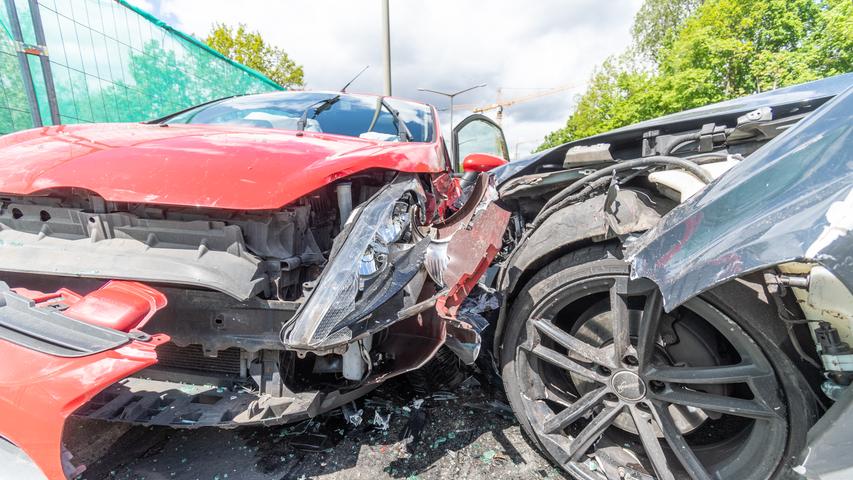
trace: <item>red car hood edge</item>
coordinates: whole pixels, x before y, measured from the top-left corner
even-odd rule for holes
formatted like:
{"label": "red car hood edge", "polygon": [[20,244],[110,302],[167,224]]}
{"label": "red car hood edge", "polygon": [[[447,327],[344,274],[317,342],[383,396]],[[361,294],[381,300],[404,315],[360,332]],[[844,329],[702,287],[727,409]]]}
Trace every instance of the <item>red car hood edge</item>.
{"label": "red car hood edge", "polygon": [[37,128],[0,137],[0,192],[15,195],[29,195],[55,188],[74,187],[92,191],[109,201],[250,210],[277,209],[333,181],[360,171],[373,168],[418,173],[437,173],[445,170],[439,143],[414,143],[381,142],[337,135],[242,127],[198,125],[106,124],[82,124]]}

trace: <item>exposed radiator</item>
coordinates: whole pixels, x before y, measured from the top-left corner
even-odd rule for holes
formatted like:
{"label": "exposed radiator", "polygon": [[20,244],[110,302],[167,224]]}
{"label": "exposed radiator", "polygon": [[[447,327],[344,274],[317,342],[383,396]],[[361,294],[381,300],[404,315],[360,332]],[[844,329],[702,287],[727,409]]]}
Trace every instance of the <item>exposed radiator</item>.
{"label": "exposed radiator", "polygon": [[192,345],[185,347],[179,347],[173,343],[169,342],[156,347],[159,367],[187,370],[210,373],[225,374],[239,376],[240,372],[240,349],[235,348],[219,351],[217,357],[204,357],[201,345]]}

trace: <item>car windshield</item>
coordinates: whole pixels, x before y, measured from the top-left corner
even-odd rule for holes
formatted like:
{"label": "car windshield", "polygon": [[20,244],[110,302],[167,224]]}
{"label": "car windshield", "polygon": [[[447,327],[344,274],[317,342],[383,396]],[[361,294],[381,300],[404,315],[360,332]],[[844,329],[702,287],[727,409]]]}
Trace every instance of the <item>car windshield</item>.
{"label": "car windshield", "polygon": [[[278,92],[230,98],[199,106],[165,119],[163,123],[174,124],[214,124],[312,131],[379,140],[396,141],[405,140],[406,133],[399,130],[407,130],[413,142],[432,142],[434,129],[432,111],[427,105],[390,98],[364,95],[308,92]],[[396,120],[388,107],[394,110],[407,128],[398,128]]]}

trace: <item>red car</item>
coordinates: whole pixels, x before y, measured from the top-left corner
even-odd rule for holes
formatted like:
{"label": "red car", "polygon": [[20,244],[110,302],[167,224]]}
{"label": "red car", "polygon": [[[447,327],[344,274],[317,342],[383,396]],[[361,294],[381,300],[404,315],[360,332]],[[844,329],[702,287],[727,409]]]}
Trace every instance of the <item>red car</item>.
{"label": "red car", "polygon": [[62,448],[63,423],[71,415],[139,424],[185,427],[287,423],[320,414],[359,397],[387,379],[425,365],[444,344],[466,362],[473,362],[479,348],[479,330],[455,312],[500,248],[509,213],[498,206],[490,174],[480,173],[504,162],[507,148],[500,129],[481,115],[462,122],[454,133],[454,153],[468,153],[464,177],[454,175],[434,107],[387,97],[343,93],[285,92],[221,99],[145,124],[49,126],[0,138],[0,311],[0,462],[22,472],[34,463],[51,480],[73,475],[75,468]]}

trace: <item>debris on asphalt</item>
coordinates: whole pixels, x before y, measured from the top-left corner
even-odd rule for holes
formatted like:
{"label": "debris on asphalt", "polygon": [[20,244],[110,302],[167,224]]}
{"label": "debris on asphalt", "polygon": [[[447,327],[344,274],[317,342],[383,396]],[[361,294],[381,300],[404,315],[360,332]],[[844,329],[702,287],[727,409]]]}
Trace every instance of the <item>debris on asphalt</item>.
{"label": "debris on asphalt", "polygon": [[470,402],[462,404],[464,407],[484,412],[497,414],[509,419],[514,419],[514,414],[510,406],[503,402],[493,399],[481,402]]}
{"label": "debris on asphalt", "polygon": [[429,396],[432,400],[441,401],[448,401],[455,400],[459,397],[451,392],[442,391],[438,391]]}
{"label": "debris on asphalt", "polygon": [[427,415],[426,410],[422,408],[424,401],[423,399],[418,399],[414,401],[409,409],[409,419],[407,424],[400,437],[404,443],[409,454],[414,454],[416,448],[420,442],[422,431],[426,423]]}
{"label": "debris on asphalt", "polygon": [[343,414],[348,423],[356,427],[360,426],[362,422],[363,410],[357,408],[354,402],[343,405],[341,408]]}
{"label": "debris on asphalt", "polygon": [[290,444],[294,449],[308,451],[322,451],[332,447],[331,446],[328,436],[322,434],[312,433],[303,433],[297,435],[290,439]]}
{"label": "debris on asphalt", "polygon": [[[336,411],[291,425],[241,428],[232,430],[212,429],[181,430],[158,427],[129,427],[123,424],[109,424],[121,427],[108,448],[99,447],[98,457],[87,457],[88,468],[80,480],[135,480],[139,479],[190,480],[202,479],[289,480],[411,479],[428,480],[456,477],[474,480],[543,478],[568,479],[567,475],[547,462],[525,439],[500,390],[491,388],[488,374],[471,367],[461,385],[450,392],[439,392],[420,397],[404,378],[389,382],[367,396]],[[92,443],[85,426],[92,420],[76,420],[71,430],[82,446]],[[97,430],[98,439],[108,436]],[[73,446],[68,447],[79,458]]]}
{"label": "debris on asphalt", "polygon": [[390,425],[391,413],[386,414],[385,416],[381,415],[379,410],[376,410],[374,415],[373,424],[378,430],[387,431]]}

